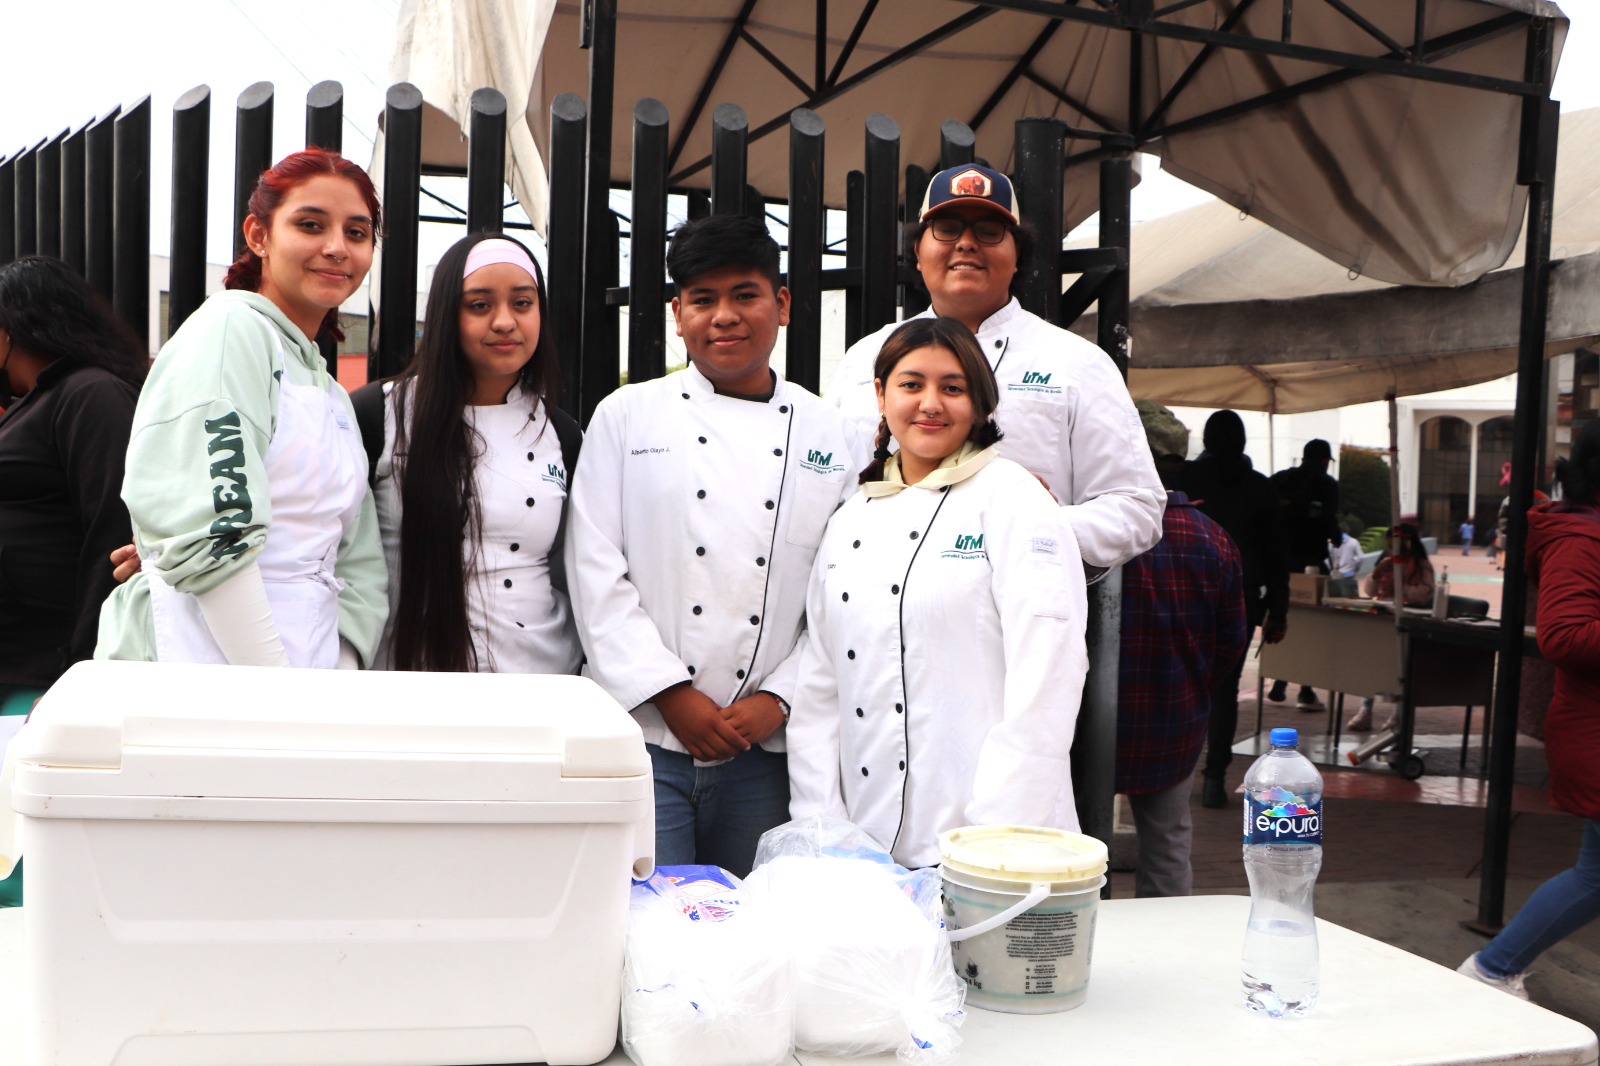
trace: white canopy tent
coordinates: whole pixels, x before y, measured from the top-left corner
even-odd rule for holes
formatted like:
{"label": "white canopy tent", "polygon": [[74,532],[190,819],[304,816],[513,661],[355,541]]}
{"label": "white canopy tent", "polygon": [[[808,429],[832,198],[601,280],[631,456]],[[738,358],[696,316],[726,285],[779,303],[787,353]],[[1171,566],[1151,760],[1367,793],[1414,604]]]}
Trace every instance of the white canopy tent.
{"label": "white canopy tent", "polygon": [[[1395,286],[1357,275],[1226,204],[1210,203],[1136,225],[1132,230],[1130,391],[1163,403],[1289,414],[1452,388],[1500,378],[1516,369],[1523,279],[1521,240],[1504,266],[1458,288]],[[1600,341],[1600,108],[1562,115],[1555,193],[1546,358]],[[1087,315],[1074,328],[1093,338],[1094,315]]]}
{"label": "white canopy tent", "polygon": [[[1513,248],[1526,196],[1514,179],[1521,102],[1512,94],[1384,74],[1403,67],[1469,72],[1504,87],[1524,77],[1526,16],[1554,19],[1557,56],[1567,22],[1546,0],[1324,0],[1296,5],[1259,3],[1171,5],[1138,35],[1111,24],[1109,15],[1074,10],[1069,17],[950,0],[618,0],[615,99],[621,112],[646,95],[663,101],[673,122],[673,183],[683,188],[708,188],[711,105],[736,101],[751,113],[749,182],[770,196],[786,190],[787,143],[776,135],[795,106],[815,109],[829,125],[828,202],[843,205],[845,171],[862,166],[862,127],[869,113],[882,112],[900,123],[903,162],[936,163],[940,121],[956,117],[975,129],[978,155],[1009,169],[1014,119],[1044,114],[1068,123],[1067,157],[1093,158],[1110,137],[1161,157],[1164,168],[1367,277],[1399,283],[1459,285],[1501,264]],[[403,0],[391,76],[417,85],[431,108],[424,125],[424,162],[432,166],[464,168],[468,102],[473,88],[494,85],[511,105],[507,180],[540,230],[549,210],[544,164],[549,102],[565,90],[588,96],[588,53],[578,47],[582,6],[565,0]],[[1097,209],[1097,167],[1069,165],[1064,208],[1069,229]],[[1271,52],[1275,40],[1311,45],[1365,64],[1313,63]],[[631,129],[618,121],[611,141],[611,179],[628,182]],[[1220,30],[1261,43],[1256,50],[1216,46],[1207,36]]]}

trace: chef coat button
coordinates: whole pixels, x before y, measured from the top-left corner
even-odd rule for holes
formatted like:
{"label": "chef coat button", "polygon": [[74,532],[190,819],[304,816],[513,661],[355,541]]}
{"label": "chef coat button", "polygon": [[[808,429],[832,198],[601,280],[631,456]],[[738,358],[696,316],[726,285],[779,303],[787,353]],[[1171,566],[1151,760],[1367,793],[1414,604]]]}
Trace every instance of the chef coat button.
{"label": "chef coat button", "polygon": [[852,547],[856,549],[859,549],[861,541],[857,540],[853,540]]}
{"label": "chef coat button", "polygon": [[518,628],[525,628],[524,624],[520,622],[516,622],[515,625],[516,624]]}
{"label": "chef coat button", "polygon": [[914,540],[918,539],[919,535],[918,531],[913,530],[910,534],[910,539]]}
{"label": "chef coat button", "polygon": [[848,602],[849,598],[848,592],[844,592],[842,595],[842,601]]}
{"label": "chef coat button", "polygon": [[699,605],[694,605],[692,608],[692,613],[697,616],[702,614],[702,607]]}
{"label": "chef coat button", "polygon": [[891,589],[892,594],[898,595],[901,587],[897,584],[892,584]]}
{"label": "chef coat button", "polygon": [[861,771],[863,777],[869,776],[868,768],[862,766]]}
{"label": "chef coat button", "polygon": [[690,395],[687,391],[682,393],[682,398],[686,400],[690,399]]}
{"label": "chef coat button", "polygon": [[895,706],[896,713],[903,713],[903,705],[900,703],[896,703]]}
{"label": "chef coat button", "polygon": [[782,405],[779,409],[780,413],[788,414],[789,408],[787,405]]}
{"label": "chef coat button", "polygon": [[847,659],[854,660],[857,654],[852,650],[847,650]]}
{"label": "chef coat button", "polygon": [[944,493],[948,492],[950,485],[945,485],[940,487],[940,492]]}
{"label": "chef coat button", "polygon": [[513,587],[513,581],[508,578],[504,580],[504,587],[509,588]]}
{"label": "chef coat button", "polygon": [[899,769],[904,772],[905,769],[905,763],[902,759],[899,763]]}
{"label": "chef coat button", "polygon": [[702,444],[707,443],[707,438],[703,436],[698,436],[698,442]]}
{"label": "chef coat button", "polygon": [[775,508],[775,502],[771,500],[767,500],[765,503],[765,509],[771,510]]}
{"label": "chef coat button", "polygon": [[698,546],[695,550],[697,556],[705,556],[705,548],[702,546]]}
{"label": "chef coat button", "polygon": [[687,665],[687,672],[692,676],[695,674],[696,670],[695,666],[691,665]]}
{"label": "chef coat button", "polygon": [[766,562],[765,557],[757,557],[756,561],[756,565],[760,567],[764,566]]}
{"label": "chef coat button", "polygon": [[857,714],[858,718],[864,717],[864,713],[863,709],[859,707],[855,709],[855,713]]}
{"label": "chef coat button", "polygon": [[535,456],[533,451],[526,452],[528,461],[534,461]]}
{"label": "chef coat button", "polygon": [[509,545],[510,551],[517,552],[520,548],[520,544],[516,542],[514,542]]}
{"label": "chef coat button", "polygon": [[745,678],[746,674],[745,670],[741,669],[736,671],[736,679],[742,680]]}
{"label": "chef coat button", "polygon": [[702,499],[706,498],[706,493],[703,489],[697,491],[697,498]]}
{"label": "chef coat button", "polygon": [[756,615],[752,615],[749,620],[751,625],[760,625],[760,618]]}
{"label": "chef coat button", "polygon": [[525,499],[525,506],[532,508],[535,504],[535,500],[532,496]]}
{"label": "chef coat button", "polygon": [[782,456],[783,452],[781,448],[774,448],[772,453],[776,456]]}
{"label": "chef coat button", "polygon": [[1003,346],[1003,341],[999,339],[994,341],[994,347],[998,349]]}

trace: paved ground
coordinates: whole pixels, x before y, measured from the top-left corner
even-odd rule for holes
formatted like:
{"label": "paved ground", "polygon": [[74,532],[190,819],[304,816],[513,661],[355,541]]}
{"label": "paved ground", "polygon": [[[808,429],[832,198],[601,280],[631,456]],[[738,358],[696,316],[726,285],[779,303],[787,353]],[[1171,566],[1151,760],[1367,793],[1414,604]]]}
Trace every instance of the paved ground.
{"label": "paved ground", "polygon": [[[1325,767],[1325,861],[1316,892],[1318,915],[1453,968],[1486,940],[1460,923],[1477,918],[1484,825],[1480,757],[1474,745],[1465,776],[1458,769],[1463,709],[1434,708],[1418,711],[1418,746],[1427,750],[1428,773],[1417,782],[1407,782],[1375,760],[1361,769]],[[1547,806],[1542,744],[1524,736],[1519,742],[1505,914],[1509,918],[1542,881],[1570,866],[1577,853],[1580,822]],[[1534,966],[1528,987],[1537,1003],[1600,1031],[1600,925],[1599,921],[1545,954]],[[1237,805],[1218,810],[1201,807],[1198,781],[1193,795],[1195,892],[1201,894],[1248,894],[1240,853],[1240,814]],[[1466,559],[1448,545],[1435,559],[1436,567],[1448,564],[1454,593],[1490,599],[1497,614],[1501,576],[1477,549]],[[1264,726],[1295,725],[1307,736],[1322,734],[1328,715],[1299,712],[1291,703],[1265,706]],[[1256,690],[1253,655],[1241,687],[1239,740],[1249,738],[1255,726]],[[1238,789],[1250,760],[1240,755],[1229,768],[1228,787]],[[1132,895],[1132,874],[1113,874],[1113,896]],[[1117,866],[1131,851],[1132,839],[1119,831]],[[1381,723],[1389,708],[1380,702],[1375,716]],[[1474,734],[1482,731],[1481,713],[1474,721]]]}

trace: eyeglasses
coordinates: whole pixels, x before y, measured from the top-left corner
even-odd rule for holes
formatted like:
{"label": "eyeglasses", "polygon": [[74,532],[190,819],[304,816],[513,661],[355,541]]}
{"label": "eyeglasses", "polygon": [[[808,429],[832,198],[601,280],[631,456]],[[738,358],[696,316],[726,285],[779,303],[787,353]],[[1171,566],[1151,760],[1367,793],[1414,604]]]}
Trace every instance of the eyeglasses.
{"label": "eyeglasses", "polygon": [[970,228],[977,243],[984,245],[996,245],[1002,242],[1009,230],[1005,222],[994,219],[967,220],[953,217],[941,217],[930,221],[929,230],[937,241],[948,243],[955,242],[962,236],[963,232]]}

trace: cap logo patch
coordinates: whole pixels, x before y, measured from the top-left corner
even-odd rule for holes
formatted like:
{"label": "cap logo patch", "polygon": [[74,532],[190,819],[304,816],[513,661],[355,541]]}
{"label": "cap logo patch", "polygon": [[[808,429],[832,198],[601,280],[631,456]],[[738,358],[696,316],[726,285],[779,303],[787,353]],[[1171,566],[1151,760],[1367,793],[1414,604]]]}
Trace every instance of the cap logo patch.
{"label": "cap logo patch", "polygon": [[978,170],[966,170],[950,178],[950,189],[952,197],[975,197],[990,198],[992,191],[992,181]]}

